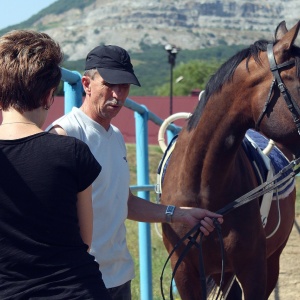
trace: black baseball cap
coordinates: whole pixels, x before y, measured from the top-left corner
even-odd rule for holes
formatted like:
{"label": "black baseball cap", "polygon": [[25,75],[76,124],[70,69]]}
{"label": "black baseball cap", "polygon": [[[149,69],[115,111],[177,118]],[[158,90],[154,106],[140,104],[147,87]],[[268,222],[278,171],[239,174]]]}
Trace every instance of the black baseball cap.
{"label": "black baseball cap", "polygon": [[96,69],[104,80],[111,84],[133,84],[139,86],[141,86],[137,78],[134,73],[133,67],[131,63],[130,57],[127,51],[122,48],[118,46],[110,45],[102,46],[98,46],[89,52],[86,58],[85,70]]}

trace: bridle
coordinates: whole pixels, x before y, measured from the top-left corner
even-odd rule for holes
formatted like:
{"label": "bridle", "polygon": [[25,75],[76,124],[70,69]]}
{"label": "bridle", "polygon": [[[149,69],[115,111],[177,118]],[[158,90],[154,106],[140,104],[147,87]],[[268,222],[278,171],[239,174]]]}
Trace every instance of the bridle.
{"label": "bridle", "polygon": [[[227,205],[216,212],[224,216],[231,212],[233,210],[260,197],[281,185],[297,175],[300,171],[300,157],[298,157],[274,176],[271,180],[265,182],[255,188]],[[190,249],[194,246],[199,249],[199,267],[202,296],[203,300],[207,299],[207,294],[206,279],[202,251],[202,244],[203,234],[200,230],[201,224],[197,224],[188,232],[178,242],[170,253],[163,267],[160,279],[161,294],[164,300],[165,300],[163,289],[163,277],[164,271],[173,253],[183,244],[185,240],[189,240],[183,251],[179,257],[172,273],[172,277],[170,287],[170,299],[173,300],[172,283],[176,272],[180,264]],[[276,83],[291,113],[300,135],[300,108],[288,91],[281,78],[279,71],[282,69],[296,64],[294,59],[281,64],[277,65],[275,59],[273,51],[273,44],[271,43],[267,45],[267,53],[271,71],[273,75],[273,80],[271,84],[268,96],[263,110],[256,124],[257,131],[261,122],[266,113],[271,101],[271,95]],[[224,270],[225,254],[222,235],[221,231],[221,227],[217,220],[213,219],[216,230],[219,240],[222,259],[222,263],[221,278],[219,286],[219,290],[216,299],[219,299],[221,293],[221,289],[224,283]],[[290,172],[282,179],[278,179],[287,172]],[[196,239],[200,238],[199,243]]]}
{"label": "bridle", "polygon": [[271,95],[276,82],[278,87],[284,99],[293,117],[294,123],[296,124],[299,135],[300,135],[300,109],[298,105],[288,91],[281,78],[280,74],[280,70],[290,66],[296,64],[294,59],[281,64],[277,64],[274,56],[273,49],[273,43],[269,43],[267,46],[267,54],[270,66],[270,69],[273,75],[273,79],[270,87],[267,99],[264,106],[263,110],[258,119],[255,126],[256,130],[259,131],[259,127],[261,122],[263,118],[266,114],[270,103],[271,103]]}

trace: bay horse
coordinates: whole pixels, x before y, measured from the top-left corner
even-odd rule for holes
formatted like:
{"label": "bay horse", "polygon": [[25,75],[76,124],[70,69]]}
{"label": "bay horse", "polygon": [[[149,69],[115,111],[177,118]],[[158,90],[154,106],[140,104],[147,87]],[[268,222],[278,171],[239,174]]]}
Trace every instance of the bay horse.
{"label": "bay horse", "polygon": [[[242,146],[245,133],[250,129],[259,130],[263,135],[279,144],[292,159],[300,156],[300,120],[300,48],[295,45],[300,25],[300,20],[289,32],[284,21],[276,27],[274,41],[259,40],[248,48],[239,52],[221,66],[219,70],[212,76],[206,87],[204,96],[198,104],[193,113],[180,132],[166,170],[162,187],[161,203],[167,205],[198,207],[216,211],[258,186],[258,182],[250,162]],[[278,222],[276,204],[272,201],[267,226],[263,227],[261,219],[259,198],[237,208],[224,217],[224,222],[221,227],[225,254],[225,283],[235,275],[240,284],[245,300],[266,300],[275,287],[279,276],[279,260],[292,228],[295,216],[295,188],[291,193],[280,201],[281,223],[276,233],[267,239],[268,235],[272,232]],[[180,295],[183,300],[202,299],[199,277],[199,255],[197,247],[192,247],[179,265],[175,275],[176,286]],[[203,239],[202,247],[205,275],[213,278],[215,282],[220,282],[221,274],[221,254],[217,235],[213,233]],[[186,225],[164,223],[162,227],[164,245],[170,254],[177,243],[190,229]],[[171,256],[171,264],[173,269],[188,241],[184,241]],[[233,293],[225,299],[241,299]]]}

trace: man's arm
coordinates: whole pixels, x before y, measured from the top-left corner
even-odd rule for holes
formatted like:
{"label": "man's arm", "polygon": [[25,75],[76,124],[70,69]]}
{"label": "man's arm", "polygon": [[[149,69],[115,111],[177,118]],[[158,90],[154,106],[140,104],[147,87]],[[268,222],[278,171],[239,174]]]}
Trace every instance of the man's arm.
{"label": "man's arm", "polygon": [[58,125],[56,125],[52,127],[49,131],[51,133],[61,135],[67,136],[67,134],[65,130],[60,126]]}
{"label": "man's arm", "polygon": [[[167,206],[150,202],[136,196],[129,190],[128,207],[128,219],[142,222],[157,223],[163,223],[167,221],[165,211],[166,213]],[[214,227],[212,218],[217,218],[220,223],[223,223],[223,218],[221,215],[217,214],[205,209],[188,207],[176,207],[174,213],[172,217],[172,223],[182,223],[191,226],[201,223],[200,230],[206,235],[207,235],[214,230]]]}

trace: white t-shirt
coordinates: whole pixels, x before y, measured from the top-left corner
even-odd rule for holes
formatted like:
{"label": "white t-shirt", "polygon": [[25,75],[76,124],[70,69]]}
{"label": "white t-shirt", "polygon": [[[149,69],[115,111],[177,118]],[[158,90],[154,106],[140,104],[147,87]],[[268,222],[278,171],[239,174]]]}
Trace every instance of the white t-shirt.
{"label": "white t-shirt", "polygon": [[126,243],[126,229],[124,223],[127,217],[128,209],[127,203],[129,190],[130,179],[126,148],[123,136],[115,126],[111,125],[108,131],[90,118],[78,108],[74,107],[71,112],[65,115],[51,124],[46,130],[48,131],[55,125],[59,125],[66,131],[67,135],[75,137],[86,143],[95,157],[102,167],[102,171],[93,183],[93,209],[94,215],[93,236],[90,254],[94,255],[100,266],[104,282],[107,288],[115,287],[121,285],[134,278],[134,264]]}

